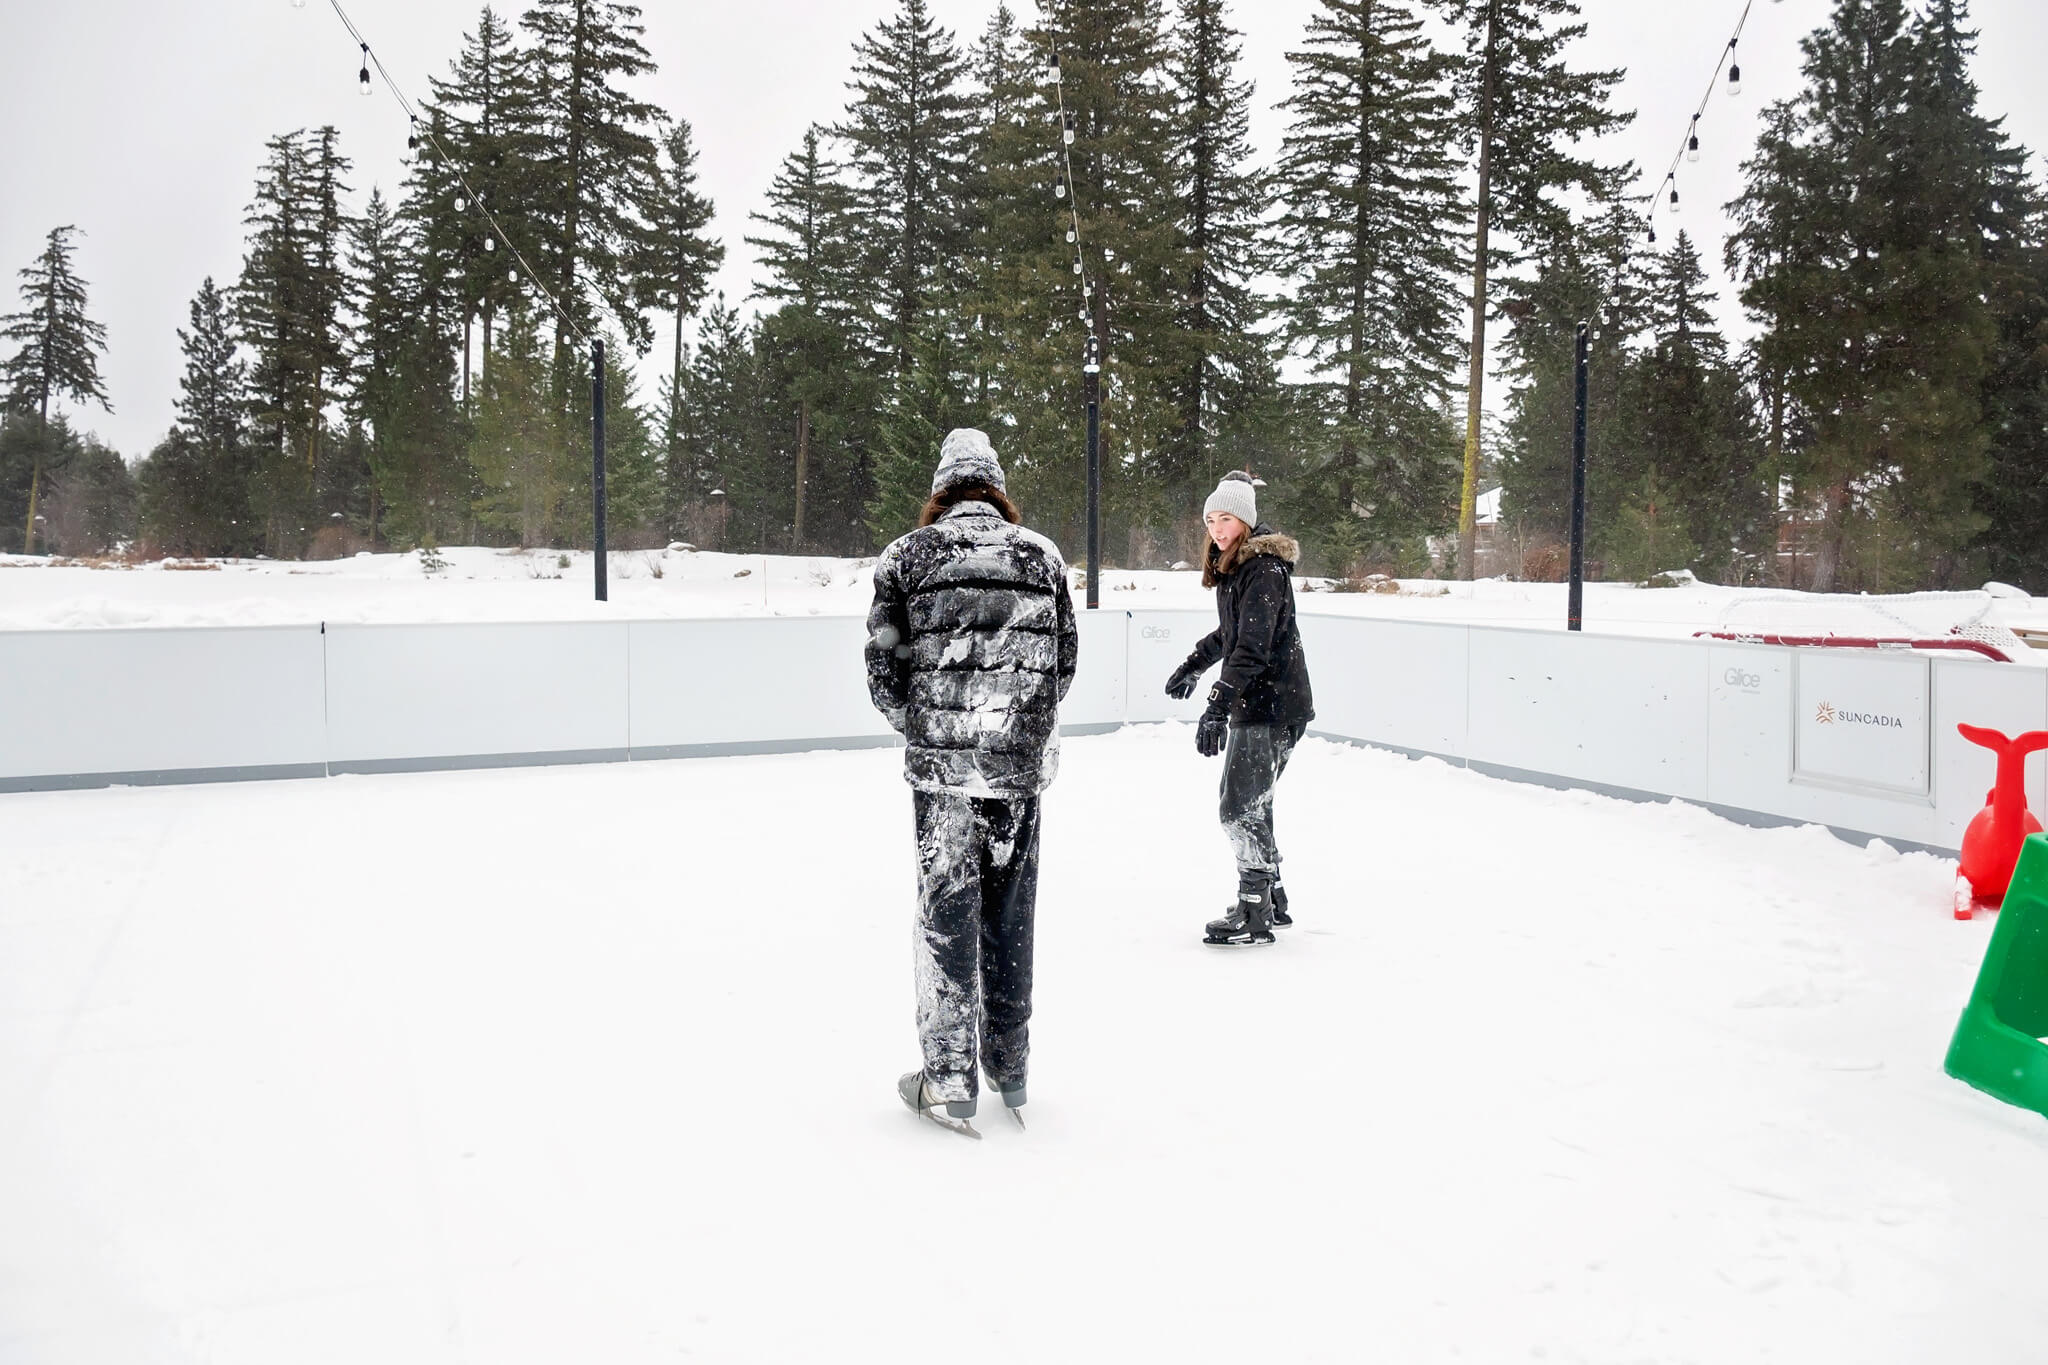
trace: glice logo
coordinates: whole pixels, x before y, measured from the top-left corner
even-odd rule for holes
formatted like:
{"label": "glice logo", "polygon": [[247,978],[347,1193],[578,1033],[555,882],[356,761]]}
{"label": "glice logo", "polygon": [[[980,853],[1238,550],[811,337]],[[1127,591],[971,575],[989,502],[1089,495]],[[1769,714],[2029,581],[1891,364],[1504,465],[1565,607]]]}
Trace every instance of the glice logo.
{"label": "glice logo", "polygon": [[1148,640],[1171,640],[1173,631],[1169,627],[1148,625],[1141,629],[1141,638]]}
{"label": "glice logo", "polygon": [[1724,672],[1724,684],[1729,687],[1739,689],[1745,692],[1755,692],[1760,688],[1762,681],[1761,675],[1749,672],[1737,667],[1731,667]]}

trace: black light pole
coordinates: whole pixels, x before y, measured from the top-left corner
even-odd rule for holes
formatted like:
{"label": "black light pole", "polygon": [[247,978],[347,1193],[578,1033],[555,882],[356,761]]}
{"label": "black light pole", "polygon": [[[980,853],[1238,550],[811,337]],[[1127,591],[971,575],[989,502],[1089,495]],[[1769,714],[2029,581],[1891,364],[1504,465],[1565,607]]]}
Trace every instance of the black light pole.
{"label": "black light pole", "polygon": [[1586,485],[1589,325],[1583,322],[1576,329],[1575,362],[1575,400],[1568,608],[1568,631],[1580,631],[1582,626]]}
{"label": "black light pole", "polygon": [[1086,548],[1087,558],[1086,609],[1099,609],[1100,545],[1100,471],[1099,410],[1100,370],[1098,337],[1092,331],[1088,339],[1084,369],[1087,423],[1087,463]]}
{"label": "black light pole", "polygon": [[594,563],[596,600],[602,602],[608,599],[606,525],[605,453],[605,395],[604,342],[600,339],[593,342],[593,489],[595,520],[595,546]]}

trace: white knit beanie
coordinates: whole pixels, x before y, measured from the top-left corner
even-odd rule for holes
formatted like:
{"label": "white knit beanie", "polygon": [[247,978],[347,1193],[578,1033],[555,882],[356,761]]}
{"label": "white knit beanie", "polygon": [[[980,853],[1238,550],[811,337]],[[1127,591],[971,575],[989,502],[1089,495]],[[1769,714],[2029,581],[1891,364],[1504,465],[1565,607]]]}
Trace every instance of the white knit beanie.
{"label": "white knit beanie", "polygon": [[1248,474],[1241,471],[1232,471],[1224,476],[1204,505],[1204,520],[1210,512],[1223,511],[1233,515],[1249,529],[1258,525],[1255,489]]}
{"label": "white knit beanie", "polygon": [[949,487],[967,484],[981,484],[1000,492],[1006,492],[1004,475],[988,437],[979,429],[963,428],[949,432],[942,445],[940,461],[932,479],[931,492],[934,496]]}

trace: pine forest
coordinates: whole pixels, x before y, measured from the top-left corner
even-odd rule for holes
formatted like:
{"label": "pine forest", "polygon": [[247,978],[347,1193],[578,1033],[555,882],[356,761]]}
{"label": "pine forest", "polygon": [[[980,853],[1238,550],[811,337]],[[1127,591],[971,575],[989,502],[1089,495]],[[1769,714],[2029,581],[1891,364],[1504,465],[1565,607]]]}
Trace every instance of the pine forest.
{"label": "pine forest", "polygon": [[[1614,101],[1622,72],[1581,65],[1577,0],[1319,0],[1287,51],[1289,89],[1253,89],[1229,0],[1021,0],[967,35],[941,27],[923,0],[902,0],[847,53],[844,109],[762,169],[766,201],[724,242],[698,178],[698,128],[639,97],[654,69],[637,7],[622,0],[537,0],[517,18],[488,7],[422,95],[402,184],[363,186],[334,126],[277,131],[251,171],[238,276],[190,281],[189,321],[171,337],[108,337],[75,260],[91,225],[52,225],[0,322],[0,552],[306,558],[457,544],[586,547],[593,540],[591,341],[612,356],[604,398],[609,544],[848,556],[869,555],[916,522],[942,435],[960,425],[989,431],[1026,519],[1079,563],[1085,551],[1084,355],[1101,355],[1102,557],[1106,566],[1159,569],[1198,557],[1203,497],[1226,470],[1246,469],[1316,575],[1561,577],[1569,515],[1576,331],[1590,325],[1588,566],[1617,582],[1684,568],[1713,583],[1874,592],[1973,586],[1993,577],[2048,593],[2048,209],[2032,158],[1980,104],[1967,0],[1838,0],[1802,45],[1799,92],[1765,110],[1723,241],[1703,241],[1654,214],[1649,176],[1594,154],[1633,118]],[[184,377],[154,449],[117,453],[88,433],[110,344],[171,350]],[[746,299],[714,289],[729,248],[759,262]],[[1724,336],[1713,305],[1717,278],[1735,291],[1750,334]],[[1271,156],[1254,151],[1253,108],[1280,120]]]}

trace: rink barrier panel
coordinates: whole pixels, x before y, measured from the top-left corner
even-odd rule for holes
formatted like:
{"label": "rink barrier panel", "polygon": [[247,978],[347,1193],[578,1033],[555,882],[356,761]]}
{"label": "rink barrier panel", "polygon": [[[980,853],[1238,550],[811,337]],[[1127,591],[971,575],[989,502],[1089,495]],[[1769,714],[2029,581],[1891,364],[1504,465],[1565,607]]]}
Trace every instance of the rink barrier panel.
{"label": "rink barrier panel", "polygon": [[[891,746],[900,743],[869,703],[859,657],[866,630],[860,618],[824,616],[604,622],[186,628],[0,633],[0,791],[694,757]],[[1801,659],[1824,652],[1754,644],[1303,614],[1302,631],[1317,692],[1316,735],[1455,763],[1491,775],[1642,800],[1682,799],[1751,824],[1818,823],[1851,838],[1952,852],[1991,782],[1991,760],[1954,733],[1959,720],[2013,732],[2048,727],[2048,669],[1927,655],[1915,719],[1926,762],[1897,790],[1864,789],[1799,771]],[[1080,669],[1061,712],[1063,734],[1101,733],[1124,724],[1195,719],[1204,702],[1166,699],[1162,682],[1215,624],[1207,610],[1082,611]],[[1830,679],[1901,674],[1900,656],[1826,650]],[[2043,756],[2029,761],[2030,791],[2043,793]]]}

